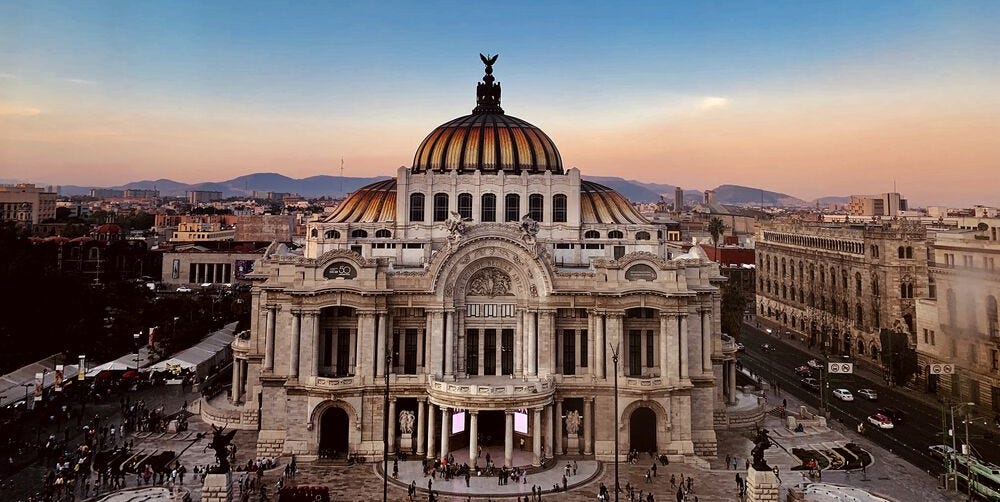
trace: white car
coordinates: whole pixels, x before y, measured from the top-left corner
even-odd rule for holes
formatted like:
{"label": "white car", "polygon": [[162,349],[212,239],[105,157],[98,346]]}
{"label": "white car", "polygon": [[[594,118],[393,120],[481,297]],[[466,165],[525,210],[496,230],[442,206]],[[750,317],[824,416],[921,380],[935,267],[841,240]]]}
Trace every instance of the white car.
{"label": "white car", "polygon": [[859,395],[871,401],[876,401],[878,396],[876,391],[873,389],[865,388],[863,389],[859,389],[857,392]]}
{"label": "white car", "polygon": [[833,390],[833,395],[839,399],[843,401],[853,401],[854,397],[852,393],[847,389],[840,388]]}
{"label": "white car", "polygon": [[867,419],[870,423],[882,429],[891,429],[895,427],[891,419],[884,415],[879,413],[869,416]]}
{"label": "white car", "polygon": [[176,290],[176,292],[181,293],[185,293],[192,292],[192,289],[187,287],[178,287]]}
{"label": "white car", "polygon": [[822,367],[822,363],[817,359],[810,359],[807,363],[808,366],[814,369],[818,369]]}

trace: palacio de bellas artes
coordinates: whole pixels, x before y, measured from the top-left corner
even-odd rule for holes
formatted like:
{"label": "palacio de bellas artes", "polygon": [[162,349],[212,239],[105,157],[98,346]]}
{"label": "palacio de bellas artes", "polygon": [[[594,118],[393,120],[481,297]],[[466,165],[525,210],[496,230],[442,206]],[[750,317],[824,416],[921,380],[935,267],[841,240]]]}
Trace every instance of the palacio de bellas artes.
{"label": "palacio de bellas artes", "polygon": [[545,459],[571,455],[611,461],[616,443],[621,454],[635,450],[691,462],[717,453],[716,428],[735,392],[735,344],[721,332],[719,269],[697,246],[687,254],[671,256],[657,227],[641,216],[623,196],[608,187],[582,180],[578,168],[564,168],[557,146],[541,129],[502,110],[501,87],[492,74],[497,57],[482,56],[486,74],[476,87],[477,104],[471,113],[439,125],[417,146],[411,167],[399,167],[395,178],[373,183],[351,194],[335,211],[308,223],[306,247],[296,251],[274,243],[253,272],[251,332],[234,342],[234,403],[259,429],[257,457],[295,455],[299,462],[352,454],[382,457],[385,433],[389,453],[483,465],[484,448],[494,447],[494,464],[510,466],[540,465]]}

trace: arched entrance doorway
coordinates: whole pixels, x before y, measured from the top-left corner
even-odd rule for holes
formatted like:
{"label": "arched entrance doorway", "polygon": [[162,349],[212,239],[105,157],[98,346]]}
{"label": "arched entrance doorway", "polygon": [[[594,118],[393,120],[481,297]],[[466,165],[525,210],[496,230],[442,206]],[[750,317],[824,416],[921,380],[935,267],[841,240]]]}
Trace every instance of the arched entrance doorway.
{"label": "arched entrance doorway", "polygon": [[348,451],[349,427],[349,417],[345,410],[337,407],[330,407],[324,411],[321,417],[320,424],[319,454],[321,458],[331,458],[345,456]]}
{"label": "arched entrance doorway", "polygon": [[632,412],[629,422],[630,434],[629,449],[641,452],[657,452],[656,433],[656,416],[654,411],[647,407],[639,407]]}

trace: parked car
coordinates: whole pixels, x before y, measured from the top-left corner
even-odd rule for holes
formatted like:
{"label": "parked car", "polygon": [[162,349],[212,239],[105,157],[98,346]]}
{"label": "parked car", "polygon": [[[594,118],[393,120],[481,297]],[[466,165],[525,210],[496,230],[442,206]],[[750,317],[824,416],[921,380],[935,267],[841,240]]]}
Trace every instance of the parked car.
{"label": "parked car", "polygon": [[868,422],[882,429],[890,429],[894,428],[894,424],[892,420],[888,417],[880,413],[875,413],[877,414],[872,415],[867,418]]}
{"label": "parked car", "polygon": [[739,352],[745,352],[745,346],[744,344],[740,342],[736,342],[735,347],[736,345],[736,351]]}
{"label": "parked car", "polygon": [[821,362],[817,359],[813,358],[815,359],[810,359],[806,364],[811,368],[815,369],[819,369],[823,366]]}
{"label": "parked car", "polygon": [[188,287],[178,287],[176,290],[176,292],[181,293],[185,293],[192,292],[192,289]]}
{"label": "parked car", "polygon": [[928,447],[929,452],[932,457],[938,458],[943,460],[949,458],[956,453],[952,447],[945,445],[933,445]]}
{"label": "parked car", "polygon": [[801,378],[812,377],[814,372],[808,367],[804,365],[795,368],[794,372]]}
{"label": "parked car", "polygon": [[800,380],[801,385],[805,388],[817,392],[821,389],[818,381],[814,378],[804,378]]}
{"label": "parked car", "polygon": [[844,401],[853,401],[854,397],[852,393],[847,389],[842,388],[838,388],[833,391],[833,396]]}
{"label": "parked car", "polygon": [[876,401],[878,396],[876,390],[867,388],[857,390],[857,394],[871,401]]}
{"label": "parked car", "polygon": [[896,425],[900,425],[904,421],[905,415],[899,410],[895,408],[887,407],[881,407],[876,412],[877,414],[881,414],[887,417]]}
{"label": "parked car", "polygon": [[761,347],[762,350],[766,352],[771,352],[775,351],[775,347],[768,343],[764,343]]}

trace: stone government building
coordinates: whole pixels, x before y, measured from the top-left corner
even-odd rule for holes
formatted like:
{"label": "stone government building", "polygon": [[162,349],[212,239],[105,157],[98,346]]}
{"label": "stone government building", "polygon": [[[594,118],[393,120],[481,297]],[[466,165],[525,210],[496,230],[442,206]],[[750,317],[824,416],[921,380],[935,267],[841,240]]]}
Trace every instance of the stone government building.
{"label": "stone government building", "polygon": [[[735,391],[735,346],[721,334],[719,284],[725,280],[700,250],[670,259],[661,233],[614,190],[581,179],[578,169],[564,169],[556,144],[539,128],[503,112],[490,58],[483,58],[486,68],[473,112],[435,128],[417,148],[411,168],[399,168],[396,178],[371,184],[350,195],[332,214],[308,224],[304,253],[294,254],[274,243],[251,275],[254,313],[249,338],[234,341],[234,400],[247,414],[260,413],[258,456],[293,454],[306,461],[332,453],[382,454],[384,377],[389,373],[389,449],[435,459],[468,447],[468,457],[457,461],[473,463],[480,443],[505,446],[504,465],[511,465],[515,443],[531,452],[533,465],[554,454],[574,453],[613,459],[614,434],[618,433],[622,453],[630,449],[676,455],[716,455],[715,421]],[[619,351],[619,408],[614,410],[612,346]]]}

